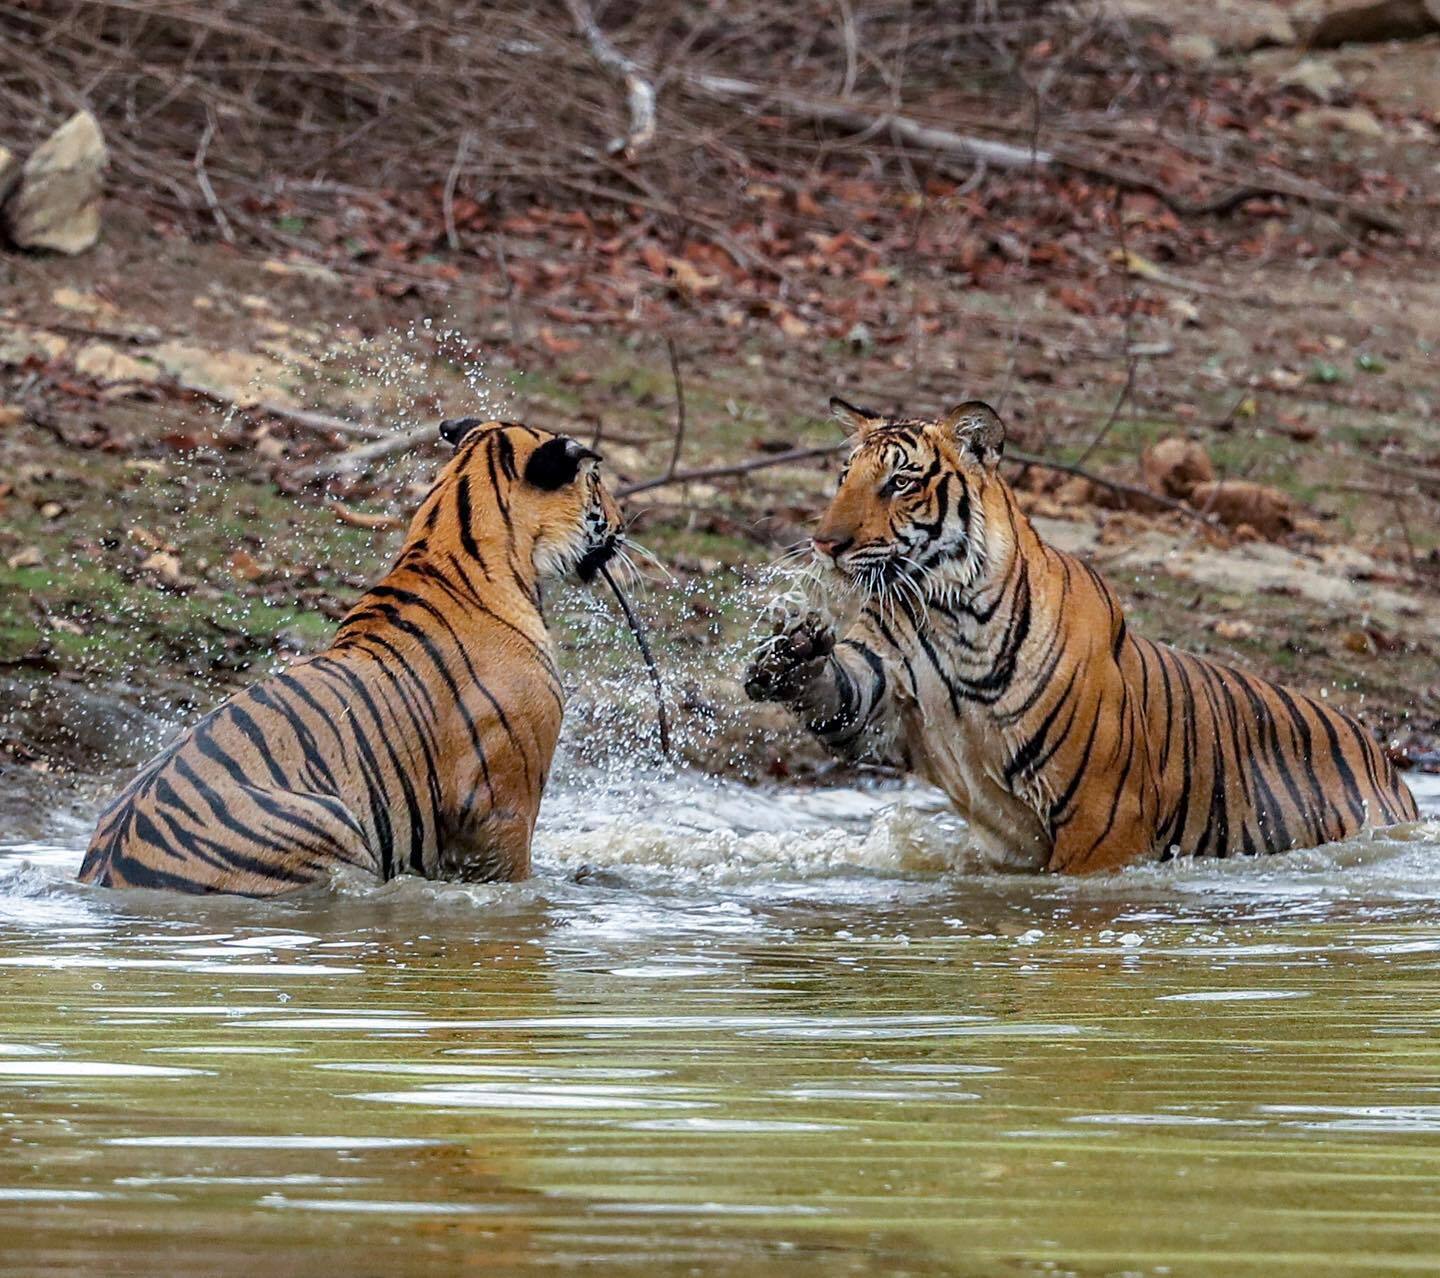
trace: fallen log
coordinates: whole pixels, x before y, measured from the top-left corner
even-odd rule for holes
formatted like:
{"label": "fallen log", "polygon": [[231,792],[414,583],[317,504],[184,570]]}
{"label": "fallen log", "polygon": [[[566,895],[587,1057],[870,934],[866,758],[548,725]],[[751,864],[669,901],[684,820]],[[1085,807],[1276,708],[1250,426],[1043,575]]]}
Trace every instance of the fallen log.
{"label": "fallen log", "polygon": [[1050,167],[1057,157],[1048,151],[972,136],[929,125],[900,114],[861,109],[845,101],[819,98],[736,78],[696,73],[683,75],[683,82],[712,96],[766,101],[780,106],[792,113],[815,121],[871,133],[887,131],[898,140],[918,148],[1000,168]]}

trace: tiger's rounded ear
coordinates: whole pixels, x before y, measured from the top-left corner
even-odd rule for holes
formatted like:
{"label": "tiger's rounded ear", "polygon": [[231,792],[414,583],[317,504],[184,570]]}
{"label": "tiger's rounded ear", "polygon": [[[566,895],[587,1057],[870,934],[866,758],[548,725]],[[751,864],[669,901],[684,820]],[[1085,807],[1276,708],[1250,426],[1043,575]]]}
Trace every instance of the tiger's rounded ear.
{"label": "tiger's rounded ear", "polygon": [[587,460],[600,460],[600,455],[593,450],[566,436],[555,436],[536,448],[526,464],[525,477],[527,482],[545,491],[554,491],[574,481],[578,474],[581,463]]}
{"label": "tiger's rounded ear", "polygon": [[987,466],[992,467],[997,464],[1003,452],[1006,432],[1002,421],[994,409],[982,401],[969,401],[950,410],[940,421],[941,429],[952,434],[958,442]]}
{"label": "tiger's rounded ear", "polygon": [[473,417],[464,417],[442,420],[438,428],[441,439],[458,449],[465,439],[479,428],[487,424],[485,420]]}
{"label": "tiger's rounded ear", "polygon": [[832,397],[829,401],[829,406],[834,417],[852,433],[858,434],[862,437],[885,421],[884,416],[871,410],[855,406],[838,397]]}

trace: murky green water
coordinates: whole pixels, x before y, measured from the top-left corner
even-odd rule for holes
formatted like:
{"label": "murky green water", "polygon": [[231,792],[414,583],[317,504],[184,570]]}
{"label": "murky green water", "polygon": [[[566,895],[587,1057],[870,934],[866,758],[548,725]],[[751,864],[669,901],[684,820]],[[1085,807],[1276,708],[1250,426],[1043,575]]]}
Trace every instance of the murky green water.
{"label": "murky green water", "polygon": [[840,792],[773,799],[697,783],[616,795],[573,782],[549,806],[537,880],[500,890],[406,884],[279,905],[115,894],[69,886],[78,851],[13,846],[0,857],[0,1271],[17,1274],[351,1274],[594,1272],[662,1274],[1386,1273],[1440,1268],[1440,829],[1264,862],[1142,871],[1086,882],[980,879],[942,870],[958,841],[954,823],[925,810],[876,811],[896,797]]}

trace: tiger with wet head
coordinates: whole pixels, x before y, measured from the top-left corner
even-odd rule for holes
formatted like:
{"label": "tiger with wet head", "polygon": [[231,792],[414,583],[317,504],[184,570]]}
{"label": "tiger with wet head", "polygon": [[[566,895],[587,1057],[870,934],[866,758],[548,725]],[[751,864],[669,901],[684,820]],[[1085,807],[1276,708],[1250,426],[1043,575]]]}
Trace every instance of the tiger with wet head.
{"label": "tiger with wet head", "polygon": [[102,814],[80,872],[81,880],[101,885],[272,896],[326,879],[343,866],[384,881],[402,874],[471,880],[517,880],[529,873],[531,838],[562,720],[563,695],[541,601],[542,582],[567,578],[588,582],[620,548],[623,531],[617,507],[598,476],[599,455],[570,438],[521,425],[467,418],[441,423],[441,435],[456,450],[414,516],[396,564],[342,620],[331,646],[240,693],[193,726],[140,772]]}
{"label": "tiger with wet head", "polygon": [[965,403],[936,421],[891,418],[834,400],[831,406],[858,437],[834,497],[812,539],[813,555],[842,586],[864,596],[860,617],[839,640],[817,616],[798,617],[760,648],[746,675],[751,699],[783,702],[837,755],[910,770],[944,790],[970,825],[979,849],[998,866],[1085,873],[1174,856],[1227,856],[1312,847],[1362,830],[1417,818],[1415,800],[1377,744],[1357,721],[1309,696],[1129,632],[1116,594],[1090,566],[1042,541],[997,468],[1006,432],[996,413],[982,402]]}

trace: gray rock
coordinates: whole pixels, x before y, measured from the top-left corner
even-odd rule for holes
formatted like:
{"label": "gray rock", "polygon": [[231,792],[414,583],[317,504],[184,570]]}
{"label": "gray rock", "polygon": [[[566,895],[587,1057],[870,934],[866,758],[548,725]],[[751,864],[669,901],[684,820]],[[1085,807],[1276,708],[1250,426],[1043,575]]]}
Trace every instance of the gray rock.
{"label": "gray rock", "polygon": [[73,256],[91,247],[99,237],[103,171],[109,156],[98,123],[88,111],[80,111],[64,123],[25,161],[17,186],[5,201],[3,219],[8,237],[17,247],[53,250]]}
{"label": "gray rock", "polygon": [[1380,120],[1370,112],[1361,108],[1322,107],[1296,113],[1291,122],[1294,129],[1304,132],[1327,133],[1344,132],[1371,137],[1384,137],[1385,129]]}
{"label": "gray rock", "polygon": [[1219,47],[1216,41],[1210,36],[1202,34],[1173,35],[1168,42],[1168,50],[1174,59],[1183,64],[1199,67],[1207,66],[1215,62],[1219,55]]}
{"label": "gray rock", "polygon": [[1331,101],[1346,85],[1345,76],[1330,62],[1320,58],[1306,58],[1280,76],[1278,81],[1282,85],[1304,89],[1323,102]]}

